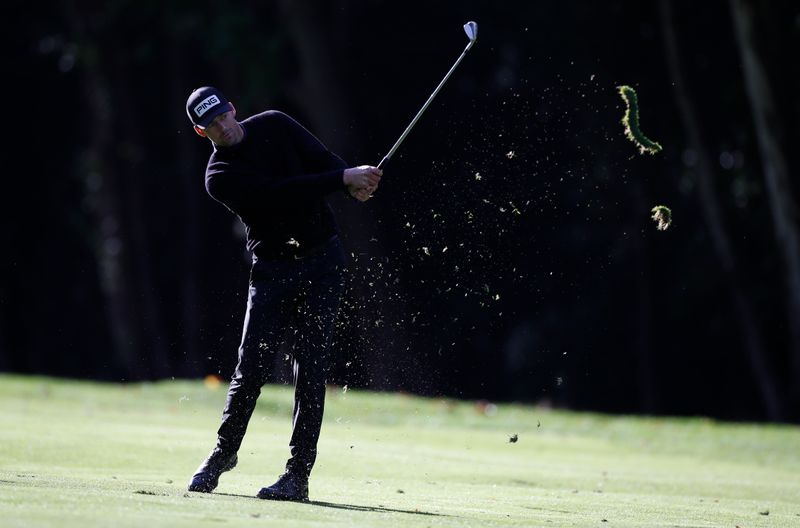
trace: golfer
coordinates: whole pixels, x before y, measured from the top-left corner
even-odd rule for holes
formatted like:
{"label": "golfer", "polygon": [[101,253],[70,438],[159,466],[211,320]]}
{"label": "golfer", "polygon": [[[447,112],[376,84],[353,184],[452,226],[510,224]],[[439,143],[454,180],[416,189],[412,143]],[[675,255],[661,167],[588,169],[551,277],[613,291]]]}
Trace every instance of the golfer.
{"label": "golfer", "polygon": [[216,488],[221,474],[236,467],[238,451],[262,387],[288,327],[293,326],[297,340],[293,346],[294,402],[290,455],[283,473],[273,485],[261,489],[256,496],[263,499],[308,501],[308,479],[315,461],[324,407],[326,376],[331,360],[331,338],[343,288],[345,256],[331,211],[324,196],[341,190],[364,202],[377,187],[383,172],[374,166],[349,167],[295,120],[279,111],[267,111],[237,122],[235,109],[220,91],[210,86],[192,91],[185,108],[197,134],[210,140],[213,146],[204,181],[209,195],[237,215],[245,226],[248,250],[252,253],[248,300],[237,364],[229,388],[215,447],[193,476],[188,491],[210,492]]}

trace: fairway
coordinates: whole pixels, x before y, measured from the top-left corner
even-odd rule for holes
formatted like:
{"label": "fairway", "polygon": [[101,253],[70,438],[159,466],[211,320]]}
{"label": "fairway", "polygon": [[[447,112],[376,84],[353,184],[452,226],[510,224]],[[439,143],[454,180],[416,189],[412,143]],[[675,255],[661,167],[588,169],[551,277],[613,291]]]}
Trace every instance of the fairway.
{"label": "fairway", "polygon": [[330,387],[318,459],[310,484],[311,504],[277,503],[252,498],[259,488],[273,482],[286,458],[292,397],[290,387],[265,386],[241,451],[239,467],[223,476],[214,495],[185,492],[190,475],[212,447],[227,387],[180,381],[122,385],[0,375],[0,527],[15,527],[344,526],[396,527],[505,526],[647,527],[651,526],[800,527],[800,428],[770,425],[726,424],[703,419],[648,419],[565,412],[518,405],[485,406],[469,402],[342,390]]}

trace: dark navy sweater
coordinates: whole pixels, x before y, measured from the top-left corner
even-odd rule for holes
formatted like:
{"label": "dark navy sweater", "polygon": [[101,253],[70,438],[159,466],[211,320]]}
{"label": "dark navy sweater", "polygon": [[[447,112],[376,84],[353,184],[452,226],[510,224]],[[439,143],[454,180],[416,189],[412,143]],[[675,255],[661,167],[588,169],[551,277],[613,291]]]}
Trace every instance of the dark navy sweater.
{"label": "dark navy sweater", "polygon": [[344,161],[330,151],[313,135],[288,115],[277,111],[269,111],[253,116],[241,122],[245,133],[243,140],[230,147],[215,146],[207,167],[205,183],[208,194],[239,216],[246,229],[248,250],[263,258],[282,257],[304,252],[325,242],[337,233],[337,228],[330,208],[324,199],[326,195],[346,188],[343,182]]}

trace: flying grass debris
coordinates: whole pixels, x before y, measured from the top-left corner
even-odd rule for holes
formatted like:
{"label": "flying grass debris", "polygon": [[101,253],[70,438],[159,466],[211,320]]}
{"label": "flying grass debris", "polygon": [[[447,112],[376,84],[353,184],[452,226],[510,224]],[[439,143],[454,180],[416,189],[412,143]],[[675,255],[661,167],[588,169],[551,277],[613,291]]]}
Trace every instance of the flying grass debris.
{"label": "flying grass debris", "polygon": [[671,224],[672,220],[672,214],[670,209],[666,206],[662,205],[658,205],[651,209],[652,216],[650,217],[657,222],[657,229],[661,231],[665,231]]}
{"label": "flying grass debris", "polygon": [[639,117],[638,99],[635,91],[631,86],[623,85],[618,87],[619,92],[626,104],[626,111],[622,120],[626,137],[637,145],[641,154],[656,154],[662,150],[661,145],[645,136],[640,128]]}
{"label": "flying grass debris", "polygon": [[509,159],[513,159],[516,155],[514,151],[512,150],[510,150],[506,155],[507,158]]}
{"label": "flying grass debris", "polygon": [[515,432],[515,434],[512,434],[509,438],[509,443],[516,443],[518,440],[518,436]]}

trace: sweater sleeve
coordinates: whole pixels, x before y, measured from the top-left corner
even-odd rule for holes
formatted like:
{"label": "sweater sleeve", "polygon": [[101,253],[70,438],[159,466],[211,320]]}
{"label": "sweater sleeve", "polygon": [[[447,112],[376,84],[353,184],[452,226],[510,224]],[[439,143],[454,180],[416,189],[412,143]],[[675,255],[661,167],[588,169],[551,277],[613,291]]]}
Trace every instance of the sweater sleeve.
{"label": "sweater sleeve", "polygon": [[347,168],[347,164],[338,156],[327,149],[323,143],[304,127],[299,123],[288,115],[281,112],[276,112],[276,115],[280,118],[282,126],[286,129],[288,135],[302,157],[314,171],[318,170],[323,171],[338,170],[342,172]]}
{"label": "sweater sleeve", "polygon": [[342,170],[336,169],[314,174],[304,174],[274,179],[266,175],[240,172],[231,168],[227,162],[216,159],[209,164],[206,174],[206,189],[211,196],[224,204],[238,214],[254,206],[283,203],[300,199],[322,197],[343,188],[342,177]]}
{"label": "sweater sleeve", "polygon": [[[321,167],[337,167],[342,169],[342,176],[344,170],[348,167],[347,163],[337,155],[327,149],[321,141],[299,123],[288,115],[281,112],[275,112],[279,115],[298,148],[314,166]],[[349,199],[355,201],[359,201],[351,195],[347,186],[343,185],[340,188],[343,194]]]}

